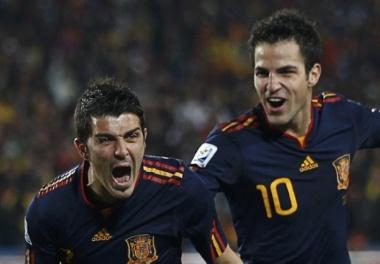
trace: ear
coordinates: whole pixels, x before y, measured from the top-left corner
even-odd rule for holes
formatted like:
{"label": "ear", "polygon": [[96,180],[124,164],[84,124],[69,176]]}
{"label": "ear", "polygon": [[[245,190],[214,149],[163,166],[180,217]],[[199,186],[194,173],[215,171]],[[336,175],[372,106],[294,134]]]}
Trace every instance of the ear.
{"label": "ear", "polygon": [[146,143],[147,136],[148,130],[147,132],[147,128],[144,128],[144,143]]}
{"label": "ear", "polygon": [[311,69],[308,74],[308,83],[309,87],[314,87],[318,82],[321,75],[322,69],[321,70],[321,65],[319,63],[315,63]]}
{"label": "ear", "polygon": [[81,143],[81,141],[77,138],[74,139],[74,144],[77,150],[79,155],[80,155],[82,159],[86,160],[88,159],[87,146],[85,144]]}

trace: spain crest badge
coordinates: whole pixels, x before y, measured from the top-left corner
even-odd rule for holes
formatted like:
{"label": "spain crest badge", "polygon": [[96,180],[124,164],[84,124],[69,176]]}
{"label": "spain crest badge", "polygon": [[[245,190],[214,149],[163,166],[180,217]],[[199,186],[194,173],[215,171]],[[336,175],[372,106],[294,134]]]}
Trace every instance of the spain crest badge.
{"label": "spain crest badge", "polygon": [[338,190],[347,189],[349,185],[349,180],[350,160],[350,154],[346,154],[338,158],[332,163],[335,169],[337,178],[337,186]]}
{"label": "spain crest badge", "polygon": [[128,246],[128,260],[129,260],[127,264],[150,264],[157,260],[158,258],[155,247],[154,236],[147,234],[143,234],[141,235],[137,235],[130,237],[125,240]]}

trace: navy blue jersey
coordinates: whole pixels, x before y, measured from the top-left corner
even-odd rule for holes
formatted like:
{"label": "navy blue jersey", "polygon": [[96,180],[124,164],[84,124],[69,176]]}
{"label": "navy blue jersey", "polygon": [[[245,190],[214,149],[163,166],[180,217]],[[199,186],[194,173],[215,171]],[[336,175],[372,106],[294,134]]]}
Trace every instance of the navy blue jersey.
{"label": "navy blue jersey", "polygon": [[26,217],[26,263],[110,263],[131,264],[164,263],[168,264],[181,263],[181,237],[188,237],[207,263],[212,263],[215,258],[221,255],[227,245],[224,235],[218,232],[219,226],[215,219],[215,211],[210,193],[199,179],[179,160],[152,156],[145,156],[135,189],[131,197],[119,202],[110,208],[100,208],[92,202],[88,194],[87,185],[88,162],[83,164],[56,178],[39,191],[29,207]]}
{"label": "navy blue jersey", "polygon": [[289,135],[270,127],[260,105],[236,119],[216,128],[211,132],[206,141],[199,149],[191,163],[214,193],[221,191],[225,194],[230,207],[237,235],[240,254],[245,263],[338,264],[350,263],[346,243],[346,195],[350,180],[349,170],[355,151],[364,148],[380,147],[380,114],[378,110],[369,108],[331,93],[324,93],[312,101],[312,121],[303,142]]}

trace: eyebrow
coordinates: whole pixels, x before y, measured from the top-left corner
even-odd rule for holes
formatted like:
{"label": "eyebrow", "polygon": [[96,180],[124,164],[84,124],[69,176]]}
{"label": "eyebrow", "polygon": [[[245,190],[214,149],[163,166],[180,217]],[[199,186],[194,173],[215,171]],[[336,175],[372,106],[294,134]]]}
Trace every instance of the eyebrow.
{"label": "eyebrow", "polygon": [[[283,66],[279,68],[276,69],[276,71],[280,71],[289,70],[297,69],[297,67],[292,65],[287,65]],[[254,68],[256,69],[254,70],[263,71],[268,71],[268,69],[264,67],[258,66]]]}
{"label": "eyebrow", "polygon": [[297,70],[297,67],[292,65],[286,65],[277,69],[276,70],[276,71],[280,71],[293,70]]}
{"label": "eyebrow", "polygon": [[[124,137],[134,133],[135,132],[139,130],[141,131],[143,130],[139,127],[137,127],[135,128],[130,130],[124,133],[124,135],[121,135]],[[115,136],[109,133],[98,133],[94,135],[96,136],[94,137],[113,137]],[[116,136],[118,136],[117,134]]]}
{"label": "eyebrow", "polygon": [[139,131],[139,129],[142,133],[142,129],[140,127],[136,127],[136,128],[130,130],[125,133],[124,136],[127,136],[133,134],[135,132]]}
{"label": "eyebrow", "polygon": [[256,72],[256,70],[259,71],[268,71],[266,68],[258,66],[257,65],[254,69]]}

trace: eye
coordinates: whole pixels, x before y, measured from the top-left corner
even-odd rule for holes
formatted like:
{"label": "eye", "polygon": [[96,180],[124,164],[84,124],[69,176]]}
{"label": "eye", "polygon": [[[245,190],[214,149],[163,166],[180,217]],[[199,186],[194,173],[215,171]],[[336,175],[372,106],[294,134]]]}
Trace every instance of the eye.
{"label": "eye", "polygon": [[112,141],[112,137],[106,136],[98,136],[97,139],[100,144],[106,144],[111,142]]}
{"label": "eye", "polygon": [[138,137],[138,133],[136,132],[131,134],[127,137],[130,138],[137,138]]}
{"label": "eye", "polygon": [[132,131],[134,132],[127,133],[125,137],[126,140],[129,141],[134,141],[140,137],[141,136],[141,132],[139,131]]}
{"label": "eye", "polygon": [[268,72],[267,70],[259,68],[258,67],[255,71],[255,75],[256,77],[260,77],[262,78],[267,77],[269,73]]}
{"label": "eye", "polygon": [[283,75],[290,75],[294,73],[294,71],[285,71],[280,73]]}
{"label": "eye", "polygon": [[289,76],[297,73],[297,70],[295,68],[291,67],[284,67],[286,68],[282,68],[278,70],[278,73],[285,76]]}

